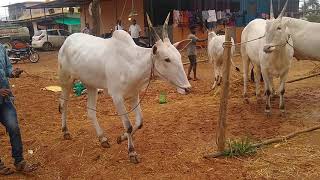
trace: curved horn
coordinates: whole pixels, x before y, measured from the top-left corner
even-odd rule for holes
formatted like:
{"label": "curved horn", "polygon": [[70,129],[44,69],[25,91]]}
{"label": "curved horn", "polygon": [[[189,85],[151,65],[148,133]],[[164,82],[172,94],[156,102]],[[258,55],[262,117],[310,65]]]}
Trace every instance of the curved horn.
{"label": "curved horn", "polygon": [[273,2],[274,1],[270,0],[270,19],[274,19],[274,15],[273,6]]}
{"label": "curved horn", "polygon": [[281,12],[278,17],[279,18],[281,19],[283,16],[287,8],[288,0],[287,0]]}
{"label": "curved horn", "polygon": [[149,28],[151,29],[156,40],[156,42],[160,40],[161,40],[161,39],[155,30],[150,19],[150,18],[148,14],[146,14],[147,16],[147,20]]}
{"label": "curved horn", "polygon": [[168,26],[170,15],[170,11],[169,14],[168,14],[164,24],[163,27],[162,33],[163,39],[164,40],[165,39],[169,39],[168,34]]}

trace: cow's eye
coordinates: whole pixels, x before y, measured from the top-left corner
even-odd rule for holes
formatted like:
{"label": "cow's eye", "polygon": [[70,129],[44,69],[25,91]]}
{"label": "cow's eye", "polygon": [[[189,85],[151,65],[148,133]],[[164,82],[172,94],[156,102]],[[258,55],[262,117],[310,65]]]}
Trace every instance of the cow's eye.
{"label": "cow's eye", "polygon": [[166,58],[165,61],[169,63],[170,62],[172,61],[168,58]]}
{"label": "cow's eye", "polygon": [[281,27],[277,27],[277,30],[281,30]]}

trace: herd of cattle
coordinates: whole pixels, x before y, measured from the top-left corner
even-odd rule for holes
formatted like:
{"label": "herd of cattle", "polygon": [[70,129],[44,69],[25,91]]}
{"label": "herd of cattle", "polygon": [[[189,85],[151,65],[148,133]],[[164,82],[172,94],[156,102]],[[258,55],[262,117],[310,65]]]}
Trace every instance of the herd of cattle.
{"label": "herd of cattle", "polygon": [[[148,16],[147,15],[148,24],[155,38],[156,42],[152,48],[144,48],[136,46],[129,34],[123,30],[115,31],[111,39],[105,39],[85,34],[77,33],[68,37],[59,52],[58,58],[59,70],[59,77],[62,89],[62,95],[60,99],[60,107],[62,115],[62,129],[65,140],[71,137],[67,127],[67,104],[73,81],[79,79],[86,85],[88,94],[87,106],[89,118],[93,124],[102,147],[110,147],[108,140],[97,120],[96,113],[97,89],[105,89],[111,97],[126,131],[117,139],[118,144],[128,139],[128,152],[131,163],[139,163],[134,146],[132,137],[137,130],[143,127],[143,118],[140,105],[139,92],[147,87],[153,75],[159,76],[166,80],[181,91],[189,92],[191,86],[186,76],[181,59],[181,55],[176,44],[172,44],[169,39],[167,30],[170,13],[164,24],[162,38],[156,33]],[[283,114],[285,109],[283,97],[285,90],[285,83],[294,52],[309,59],[320,59],[320,53],[319,48],[320,36],[315,33],[320,32],[320,25],[297,19],[283,17],[287,3],[276,20],[273,16],[273,11],[271,5],[271,20],[257,19],[249,23],[242,33],[242,40],[241,51],[244,68],[244,97],[247,98],[248,67],[250,62],[254,65],[256,79],[262,74],[264,80],[266,99],[266,113],[270,113],[270,96],[273,92],[273,86],[272,81],[273,77],[280,77],[280,109]],[[224,36],[219,36],[210,31],[208,42],[209,57],[215,63],[215,85],[220,83],[222,77],[223,51]],[[135,125],[131,125],[125,105],[126,99],[130,100],[135,114]],[[259,81],[256,81],[256,94],[259,95]],[[253,39],[258,39],[249,43]]]}

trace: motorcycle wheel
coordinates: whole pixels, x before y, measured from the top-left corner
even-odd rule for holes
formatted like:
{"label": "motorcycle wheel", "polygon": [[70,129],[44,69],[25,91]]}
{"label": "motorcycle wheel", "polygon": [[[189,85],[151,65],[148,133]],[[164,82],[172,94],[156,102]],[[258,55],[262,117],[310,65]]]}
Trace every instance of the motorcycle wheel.
{"label": "motorcycle wheel", "polygon": [[16,60],[10,58],[18,58],[18,56],[14,54],[10,54],[8,55],[11,62],[11,64],[15,64],[18,63],[19,60],[18,60],[14,59]]}
{"label": "motorcycle wheel", "polygon": [[30,52],[29,60],[33,63],[37,63],[38,62],[40,58],[38,53],[33,51]]}

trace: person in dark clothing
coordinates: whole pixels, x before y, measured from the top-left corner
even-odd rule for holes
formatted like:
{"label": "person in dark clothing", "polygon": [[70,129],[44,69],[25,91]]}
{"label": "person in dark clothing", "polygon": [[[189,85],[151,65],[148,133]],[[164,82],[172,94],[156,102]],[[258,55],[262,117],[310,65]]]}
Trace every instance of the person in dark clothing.
{"label": "person in dark clothing", "polygon": [[[12,148],[12,156],[14,159],[14,164],[17,171],[27,173],[31,172],[37,169],[36,165],[29,164],[24,160],[23,153],[23,148],[20,131],[17,118],[17,113],[13,101],[13,95],[9,83],[8,78],[14,77],[18,77],[23,71],[19,69],[14,70],[8,57],[5,49],[0,43],[0,121],[3,126],[5,126],[6,130],[9,135]],[[15,172],[10,168],[5,166],[3,162],[0,159],[0,175],[9,175]]]}
{"label": "person in dark clothing", "polygon": [[199,39],[196,35],[196,28],[195,26],[191,26],[190,28],[190,32],[192,32],[188,35],[188,39],[191,39],[191,41],[189,45],[188,44],[187,52],[190,63],[187,76],[190,81],[192,79],[190,75],[191,71],[193,70],[194,75],[194,79],[192,80],[196,81],[198,80],[197,75],[197,58],[196,43],[199,42],[207,41],[207,39]]}

